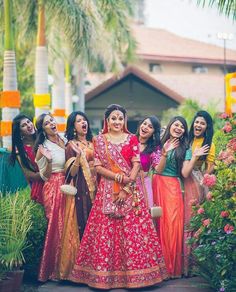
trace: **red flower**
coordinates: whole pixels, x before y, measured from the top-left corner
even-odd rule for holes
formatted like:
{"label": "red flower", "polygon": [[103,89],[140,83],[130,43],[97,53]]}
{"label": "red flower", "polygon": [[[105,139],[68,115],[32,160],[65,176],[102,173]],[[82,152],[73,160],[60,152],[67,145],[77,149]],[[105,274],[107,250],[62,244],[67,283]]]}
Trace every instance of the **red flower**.
{"label": "red flower", "polygon": [[226,226],[225,224],[224,231],[228,234],[230,234],[234,229],[234,227],[232,225],[228,224]]}
{"label": "red flower", "polygon": [[232,131],[232,126],[230,122],[226,122],[223,128],[221,129],[225,132],[228,133]]}
{"label": "red flower", "polygon": [[211,201],[213,197],[212,194],[212,192],[208,192],[206,196],[206,199],[209,201]]}
{"label": "red flower", "polygon": [[222,211],[221,213],[221,217],[224,218],[228,217],[229,216],[229,212],[227,211]]}
{"label": "red flower", "polygon": [[205,212],[204,208],[199,208],[197,212],[199,214],[203,214]]}
{"label": "red flower", "polygon": [[209,226],[211,221],[209,220],[211,219],[206,219],[202,221],[203,225],[203,226],[208,227]]}
{"label": "red flower", "polygon": [[209,187],[213,187],[216,183],[216,176],[212,174],[213,175],[205,174],[203,178],[203,184]]}

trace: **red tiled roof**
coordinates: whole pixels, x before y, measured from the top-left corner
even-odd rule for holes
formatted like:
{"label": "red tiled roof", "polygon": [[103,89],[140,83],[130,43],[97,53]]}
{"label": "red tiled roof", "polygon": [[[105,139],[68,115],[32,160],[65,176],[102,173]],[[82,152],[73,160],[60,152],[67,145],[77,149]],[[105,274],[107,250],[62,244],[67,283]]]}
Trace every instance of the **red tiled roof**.
{"label": "red tiled roof", "polygon": [[106,80],[96,87],[90,91],[86,93],[85,98],[86,101],[90,100],[94,98],[106,90],[110,87],[115,85],[118,82],[123,79],[130,74],[132,74],[136,76],[144,81],[156,89],[162,92],[174,100],[178,103],[180,103],[184,101],[184,97],[173,90],[169,88],[163,84],[158,80],[154,78],[149,74],[148,74],[133,66],[129,66],[119,75],[114,75],[110,78]]}
{"label": "red tiled roof", "polygon": [[[142,26],[134,25],[132,28],[134,36],[137,41],[137,54],[140,59],[153,60],[158,60],[186,62],[191,62],[213,64],[224,64],[224,51],[222,47],[217,46],[186,38],[176,35],[163,29],[149,28]],[[232,65],[236,65],[236,51],[228,49],[226,51],[226,63]]]}

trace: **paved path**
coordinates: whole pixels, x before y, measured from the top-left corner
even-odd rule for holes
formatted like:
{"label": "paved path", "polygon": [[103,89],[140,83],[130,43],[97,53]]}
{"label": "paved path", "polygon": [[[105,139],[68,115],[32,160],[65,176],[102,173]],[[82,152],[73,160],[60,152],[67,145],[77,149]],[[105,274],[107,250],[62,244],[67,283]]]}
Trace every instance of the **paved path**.
{"label": "paved path", "polygon": [[[210,289],[208,284],[202,279],[198,277],[194,277],[192,278],[187,278],[165,281],[163,284],[155,286],[139,289],[118,289],[108,290],[113,292],[140,291],[155,292],[153,291],[162,292],[215,292]],[[80,292],[103,291],[98,289],[90,288],[84,285],[75,284],[67,281],[63,282],[53,282],[51,281],[44,284],[38,288],[38,292],[69,292],[82,291]]]}

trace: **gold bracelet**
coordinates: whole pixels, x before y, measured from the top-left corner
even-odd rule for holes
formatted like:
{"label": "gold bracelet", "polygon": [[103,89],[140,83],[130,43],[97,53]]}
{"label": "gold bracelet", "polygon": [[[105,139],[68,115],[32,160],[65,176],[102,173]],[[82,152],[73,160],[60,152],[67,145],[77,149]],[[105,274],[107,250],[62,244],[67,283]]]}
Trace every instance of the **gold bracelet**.
{"label": "gold bracelet", "polygon": [[119,173],[115,174],[114,180],[117,182],[118,182],[118,178],[119,174],[117,174]]}
{"label": "gold bracelet", "polygon": [[76,165],[78,164],[73,163],[73,166],[79,167],[81,165]]}

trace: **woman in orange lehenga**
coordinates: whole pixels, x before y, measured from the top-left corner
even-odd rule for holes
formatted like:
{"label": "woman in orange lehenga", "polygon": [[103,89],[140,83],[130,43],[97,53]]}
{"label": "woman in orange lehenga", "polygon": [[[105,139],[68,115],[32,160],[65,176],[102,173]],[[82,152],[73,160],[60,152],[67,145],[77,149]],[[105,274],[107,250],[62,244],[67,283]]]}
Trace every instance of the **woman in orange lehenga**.
{"label": "woman in orange lehenga", "polygon": [[209,147],[205,146],[195,151],[192,157],[191,151],[188,147],[188,133],[187,124],[184,118],[177,116],[170,121],[161,140],[163,146],[162,155],[159,164],[155,168],[158,173],[153,176],[153,187],[154,203],[162,207],[163,211],[163,216],[157,219],[157,229],[159,233],[164,257],[169,276],[173,278],[182,276],[183,262],[182,260],[183,244],[184,206],[180,181],[180,177],[187,177],[190,173],[196,161],[198,156],[205,155]]}
{"label": "woman in orange lehenga", "polygon": [[[36,121],[36,127],[38,131],[35,144],[36,156],[36,161],[38,165],[41,177],[45,181],[43,189],[43,198],[46,217],[48,221],[47,233],[46,233],[43,253],[41,261],[38,279],[43,282],[49,279],[65,279],[71,268],[71,258],[73,258],[73,253],[79,243],[78,229],[76,217],[67,212],[71,205],[71,197],[67,198],[60,190],[60,186],[64,184],[65,178],[64,172],[65,160],[65,140],[58,134],[56,122],[52,116],[48,114],[41,114]],[[68,241],[63,240],[64,236]],[[67,202],[69,199],[69,205]]]}
{"label": "woman in orange lehenga", "polygon": [[97,136],[95,144],[95,166],[100,178],[98,189],[91,212],[89,216],[74,268],[70,276],[70,280],[88,285],[97,288],[109,289],[114,288],[132,288],[143,287],[159,283],[167,277],[164,262],[157,235],[150,215],[145,203],[144,196],[140,190],[141,180],[136,178],[140,165],[139,148],[137,137],[128,132],[125,125],[126,117],[126,113],[125,109],[118,105],[110,105],[105,112],[105,116],[103,133]]}
{"label": "woman in orange lehenga", "polygon": [[191,259],[191,246],[187,242],[188,238],[191,238],[192,233],[189,227],[190,220],[192,216],[192,204],[199,204],[203,202],[205,198],[208,191],[207,187],[201,184],[203,177],[203,173],[212,173],[214,167],[215,151],[215,146],[212,142],[213,134],[213,122],[211,117],[208,112],[204,111],[200,111],[196,113],[191,126],[189,133],[189,141],[193,152],[196,148],[200,148],[201,146],[208,145],[210,148],[209,152],[207,156],[201,156],[196,162],[193,170],[190,176],[184,180],[184,272],[185,276],[188,276],[190,272],[192,264]]}

